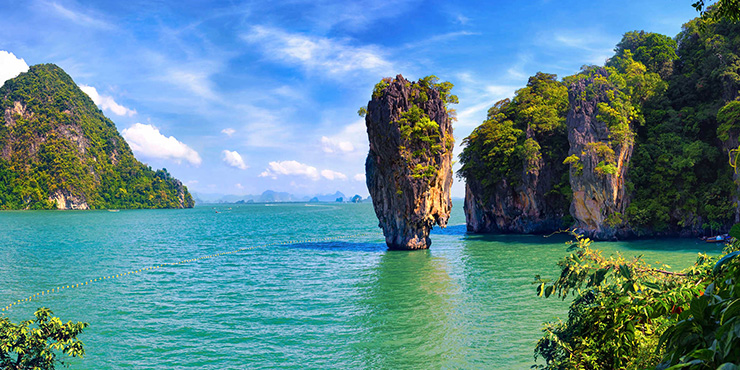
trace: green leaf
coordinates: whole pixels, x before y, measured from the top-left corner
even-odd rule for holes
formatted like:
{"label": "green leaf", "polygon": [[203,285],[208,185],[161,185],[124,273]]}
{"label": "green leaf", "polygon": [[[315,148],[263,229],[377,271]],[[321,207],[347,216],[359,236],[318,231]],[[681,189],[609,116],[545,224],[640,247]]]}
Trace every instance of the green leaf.
{"label": "green leaf", "polygon": [[730,253],[720,259],[715,265],[713,269],[713,273],[716,274],[721,270],[722,266],[726,264],[736,257],[740,255],[740,251],[736,251],[731,253]]}
{"label": "green leaf", "polygon": [[720,319],[720,324],[723,324],[728,320],[733,317],[737,316],[740,311],[740,298],[738,298],[733,301],[733,302],[729,304],[722,314],[721,321]]}
{"label": "green leaf", "polygon": [[738,366],[732,363],[727,362],[722,364],[715,370],[737,370],[739,369]]}

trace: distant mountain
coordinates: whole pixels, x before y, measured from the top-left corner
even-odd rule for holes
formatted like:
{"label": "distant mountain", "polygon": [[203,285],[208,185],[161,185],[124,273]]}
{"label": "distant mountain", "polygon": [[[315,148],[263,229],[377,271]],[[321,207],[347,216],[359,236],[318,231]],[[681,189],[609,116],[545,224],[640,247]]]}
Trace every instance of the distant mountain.
{"label": "distant mountain", "polygon": [[361,196],[357,195],[352,198],[345,196],[342,192],[338,191],[332,194],[322,194],[311,197],[307,196],[298,196],[285,192],[278,192],[271,190],[265,190],[262,194],[256,195],[235,195],[199,193],[193,193],[195,201],[200,204],[205,203],[237,203],[241,204],[249,202],[264,203],[291,202],[347,202],[351,201],[358,202],[364,202]]}
{"label": "distant mountain", "polygon": [[0,90],[0,181],[0,209],[94,209],[117,208],[179,208],[192,207],[194,202],[186,187],[164,169],[155,171],[136,160],[129,146],[117,130],[113,122],[106,118],[94,103],[62,69],[52,64],[30,66],[28,71],[4,83]]}
{"label": "distant mountain", "polygon": [[343,199],[347,197],[342,193],[343,192],[338,191],[333,194],[330,194],[316,195],[316,198],[321,202],[336,202],[338,198],[342,198]]}

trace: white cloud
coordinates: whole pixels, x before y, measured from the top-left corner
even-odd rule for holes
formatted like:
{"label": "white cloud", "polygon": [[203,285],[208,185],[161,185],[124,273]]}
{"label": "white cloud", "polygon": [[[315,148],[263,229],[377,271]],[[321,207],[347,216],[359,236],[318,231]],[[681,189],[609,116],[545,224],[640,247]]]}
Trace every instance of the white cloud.
{"label": "white cloud", "polygon": [[217,99],[217,95],[213,90],[210,78],[211,71],[206,68],[201,70],[181,69],[170,69],[167,73],[166,81],[182,88],[186,89],[195,94],[203,98],[210,99]]}
{"label": "white cloud", "polygon": [[122,116],[132,116],[136,114],[136,110],[132,110],[125,107],[115,102],[111,96],[99,94],[95,87],[90,86],[86,85],[79,85],[80,89],[88,95],[93,101],[97,105],[102,109],[109,111],[117,115]]}
{"label": "white cloud", "polygon": [[355,175],[354,174],[353,179],[355,181],[364,182],[366,179],[366,175],[363,173],[359,173]]}
{"label": "white cloud", "polygon": [[4,82],[17,76],[21,73],[27,72],[29,68],[24,59],[18,58],[12,53],[4,50],[0,50],[0,86],[4,85]]}
{"label": "white cloud", "polygon": [[242,170],[245,170],[249,167],[245,163],[242,157],[239,153],[235,151],[223,150],[222,153],[222,160],[230,166],[235,167]]}
{"label": "white cloud", "polygon": [[329,180],[347,180],[347,176],[342,173],[326,169],[321,171],[321,176]]}
{"label": "white cloud", "polygon": [[227,128],[222,130],[221,129],[221,133],[223,133],[227,135],[227,136],[231,136],[237,131],[232,128]]}
{"label": "white cloud", "polygon": [[318,180],[320,177],[319,171],[315,167],[292,160],[291,161],[269,162],[269,168],[260,174],[259,177],[269,177],[276,179],[278,175],[296,175],[305,176],[313,180]]}
{"label": "white cloud", "polygon": [[201,158],[197,152],[172,136],[167,137],[161,134],[158,128],[151,125],[136,123],[127,129],[122,130],[122,134],[134,151],[146,157],[174,160],[177,164],[184,160],[196,166],[202,162]]}
{"label": "white cloud", "polygon": [[331,139],[325,136],[322,136],[321,141],[322,146],[322,150],[326,153],[346,153],[354,151],[354,146],[351,142],[347,141],[341,141],[337,139]]}
{"label": "white cloud", "polygon": [[267,56],[289,64],[299,65],[309,70],[318,70],[331,75],[343,75],[351,72],[363,70],[372,72],[376,74],[391,74],[394,68],[392,63],[383,58],[385,52],[380,47],[372,45],[354,46],[346,39],[333,39],[286,32],[282,30],[259,26],[254,26],[249,33],[242,37],[245,41],[259,45]]}
{"label": "white cloud", "polygon": [[561,53],[575,57],[579,60],[598,65],[604,64],[606,60],[614,53],[613,48],[620,39],[612,35],[606,35],[597,30],[555,30],[537,41],[550,48],[554,49]]}
{"label": "white cloud", "polygon": [[240,189],[244,189],[244,186],[240,183],[236,183],[235,186],[236,188]]}
{"label": "white cloud", "polygon": [[346,158],[354,160],[358,156],[362,156],[366,154],[369,146],[367,136],[365,123],[363,119],[358,119],[357,121],[345,126],[336,134],[332,136],[321,136],[321,148],[324,153],[330,154],[351,155]]}
{"label": "white cloud", "polygon": [[106,22],[93,16],[72,10],[54,2],[41,2],[58,15],[71,21],[79,25],[89,27],[104,29],[110,29],[114,27]]}

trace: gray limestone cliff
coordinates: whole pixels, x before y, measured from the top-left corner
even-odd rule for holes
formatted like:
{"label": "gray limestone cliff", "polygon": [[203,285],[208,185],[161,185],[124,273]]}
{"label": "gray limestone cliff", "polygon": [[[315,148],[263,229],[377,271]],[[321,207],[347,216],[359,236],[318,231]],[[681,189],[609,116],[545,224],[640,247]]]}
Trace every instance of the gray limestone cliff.
{"label": "gray limestone cliff", "polygon": [[608,79],[608,71],[598,67],[590,77],[577,80],[569,88],[569,100],[570,108],[566,119],[571,162],[570,183],[573,193],[570,213],[576,221],[575,226],[589,236],[596,239],[608,239],[618,236],[627,236],[630,232],[625,227],[623,218],[630,199],[625,190],[625,178],[633,149],[634,141],[631,129],[619,135],[598,117],[600,107],[604,109],[610,102],[609,96],[615,96],[614,88],[610,84],[597,82]]}
{"label": "gray limestone cliff", "polygon": [[365,117],[370,147],[366,163],[366,181],[376,214],[390,249],[425,249],[431,245],[429,234],[435,224],[445,227],[451,211],[450,189],[453,181],[451,168],[453,143],[451,122],[444,98],[449,92],[450,85],[445,89],[432,81],[422,79],[418,82],[411,82],[399,75],[394,79],[386,78],[377,85],[368,104]]}

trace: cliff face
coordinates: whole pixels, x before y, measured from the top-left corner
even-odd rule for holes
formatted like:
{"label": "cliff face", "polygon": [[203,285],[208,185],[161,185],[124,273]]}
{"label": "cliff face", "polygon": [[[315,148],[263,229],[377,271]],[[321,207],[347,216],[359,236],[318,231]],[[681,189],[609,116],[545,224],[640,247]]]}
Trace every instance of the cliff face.
{"label": "cliff face", "polygon": [[136,160],[132,152],[111,121],[105,117],[92,101],[60,67],[49,64],[32,66],[29,71],[5,82],[0,91],[0,209],[90,209],[113,208],[181,208],[193,206],[192,197],[179,180],[173,178],[164,170],[154,171]]}
{"label": "cliff face", "polygon": [[547,233],[570,226],[563,221],[563,217],[567,214],[567,209],[563,208],[560,194],[552,194],[553,187],[562,174],[557,171],[558,165],[546,166],[544,161],[540,159],[531,167],[523,166],[520,185],[511,185],[505,179],[496,184],[492,195],[487,196],[480,181],[474,178],[467,180],[464,206],[468,231],[478,233]]}
{"label": "cliff face", "polygon": [[567,136],[565,132],[565,117],[567,109],[567,89],[554,75],[540,73],[530,78],[527,87],[519,90],[513,100],[502,100],[489,110],[487,120],[464,140],[466,147],[461,155],[462,168],[460,174],[466,181],[465,213],[468,231],[475,232],[528,233],[547,233],[567,227],[569,198],[567,175],[568,167],[562,163],[567,154]]}
{"label": "cliff face", "polygon": [[435,224],[445,227],[451,211],[450,189],[452,184],[451,166],[453,145],[452,128],[443,97],[433,82],[411,82],[399,75],[394,79],[385,79],[378,84],[367,107],[366,122],[370,148],[366,162],[366,181],[380,226],[383,230],[387,245],[392,249],[424,249],[430,246],[429,232]]}
{"label": "cliff face", "polygon": [[608,239],[627,232],[623,227],[622,218],[629,203],[629,198],[625,191],[625,178],[633,148],[633,139],[628,135],[621,140],[616,139],[616,134],[598,117],[601,103],[602,110],[610,101],[608,96],[614,96],[615,92],[608,84],[598,83],[598,79],[607,80],[609,76],[606,69],[598,68],[590,77],[578,80],[569,87],[569,99],[570,109],[566,118],[570,148],[569,154],[578,158],[570,168],[570,182],[573,194],[570,212],[576,221],[576,227],[582,230],[591,237],[598,239]]}

